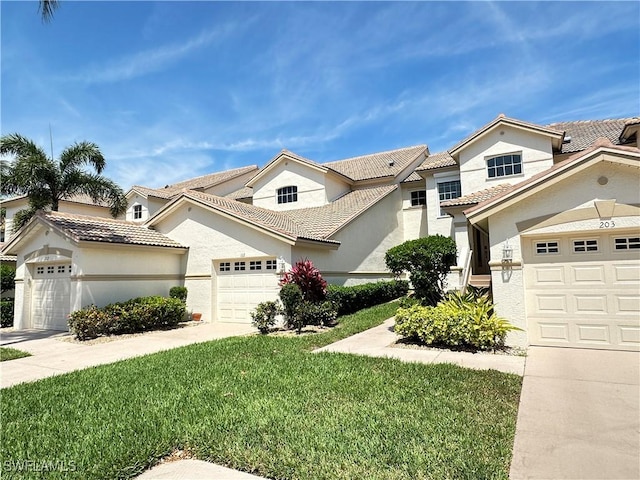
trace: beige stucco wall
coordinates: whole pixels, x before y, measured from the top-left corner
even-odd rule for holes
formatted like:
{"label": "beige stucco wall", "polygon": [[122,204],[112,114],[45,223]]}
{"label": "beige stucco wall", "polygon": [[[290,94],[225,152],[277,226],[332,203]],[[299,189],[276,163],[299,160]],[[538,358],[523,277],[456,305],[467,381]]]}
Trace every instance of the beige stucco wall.
{"label": "beige stucco wall", "polygon": [[[549,168],[553,165],[552,145],[548,137],[508,126],[499,126],[478,139],[460,152],[459,157],[461,186],[463,195],[465,195],[500,184],[507,183],[513,184],[521,181]],[[489,179],[487,175],[486,158],[493,156],[512,153],[522,153],[523,174]]]}
{"label": "beige stucco wall", "polygon": [[[313,168],[292,160],[278,162],[264,178],[259,179],[253,187],[253,205],[277,211],[322,206],[349,191],[349,186],[330,175],[325,174]],[[277,204],[277,189],[287,186],[298,186],[298,202]]]}
{"label": "beige stucco wall", "polygon": [[239,176],[205,190],[203,192],[219,196],[224,196],[236,191],[245,186],[245,185],[250,179],[256,175],[257,169],[250,172]]}
{"label": "beige stucco wall", "polygon": [[404,233],[404,241],[424,237],[428,235],[427,210],[427,206],[411,206],[411,192],[421,190],[425,190],[425,182],[416,182],[408,184],[402,184],[401,188],[402,198],[402,221]]}
{"label": "beige stucco wall", "polygon": [[185,284],[188,290],[187,306],[191,310],[202,313],[204,322],[214,320],[214,312],[215,272],[213,262],[217,260],[262,257],[282,257],[290,264],[291,248],[288,244],[263,232],[229,219],[198,206],[185,203],[169,216],[163,219],[155,226],[156,230],[181,243],[190,246],[189,251],[184,260]]}
{"label": "beige stucco wall", "polygon": [[400,207],[402,203],[402,194],[397,189],[368,210],[331,238],[341,242],[339,249],[333,250],[294,247],[292,251],[293,261],[303,258],[310,258],[321,271],[329,282],[342,285],[350,285],[390,278],[390,274],[387,270],[384,260],[384,255],[388,249],[404,242],[404,233],[402,227],[403,213]]}
{"label": "beige stucco wall", "polygon": [[[523,221],[570,210],[580,210],[586,208],[593,208],[595,201],[615,199],[618,204],[640,204],[640,193],[638,189],[638,171],[628,167],[601,162],[548,187],[540,192],[525,199],[515,205],[489,217],[490,242],[492,265],[492,280],[493,294],[497,312],[518,327],[526,330],[525,289],[521,267],[523,261],[520,234],[516,224]],[[585,220],[556,225],[532,233],[540,233],[580,231],[584,232],[595,231],[600,232],[600,219],[596,216],[591,220]],[[615,217],[611,219],[621,228],[640,228],[640,219],[636,217]],[[504,245],[507,238],[513,250],[513,264],[511,268],[500,266]],[[525,331],[509,335],[508,344],[524,346],[528,344]],[[607,185],[600,185],[597,179],[605,175],[608,179]]]}

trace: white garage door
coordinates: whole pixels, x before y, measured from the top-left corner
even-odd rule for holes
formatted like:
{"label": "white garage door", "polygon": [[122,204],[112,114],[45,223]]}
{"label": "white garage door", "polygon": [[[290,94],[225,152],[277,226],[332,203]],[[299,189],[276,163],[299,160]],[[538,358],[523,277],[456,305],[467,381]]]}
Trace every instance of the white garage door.
{"label": "white garage door", "polygon": [[216,263],[216,276],[217,290],[214,299],[214,308],[217,308],[217,321],[224,322],[251,323],[252,320],[250,314],[260,302],[277,299],[279,278],[276,272],[276,259],[236,259]]}
{"label": "white garage door", "polygon": [[68,330],[67,317],[70,312],[70,285],[71,263],[66,263],[35,265],[31,294],[31,316],[33,328],[40,329]]}
{"label": "white garage door", "polygon": [[523,238],[525,293],[528,331],[531,344],[619,350],[640,350],[640,235],[637,231],[629,234],[604,233],[587,235],[562,235],[531,239]]}

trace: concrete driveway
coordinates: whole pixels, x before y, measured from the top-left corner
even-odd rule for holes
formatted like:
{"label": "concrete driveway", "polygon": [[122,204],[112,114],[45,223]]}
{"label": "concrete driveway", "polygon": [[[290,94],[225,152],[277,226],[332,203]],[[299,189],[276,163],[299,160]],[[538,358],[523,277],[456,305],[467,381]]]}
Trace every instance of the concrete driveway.
{"label": "concrete driveway", "polygon": [[514,480],[530,479],[640,479],[640,352],[626,352],[544,347],[530,347],[526,363],[517,424],[510,478]]}

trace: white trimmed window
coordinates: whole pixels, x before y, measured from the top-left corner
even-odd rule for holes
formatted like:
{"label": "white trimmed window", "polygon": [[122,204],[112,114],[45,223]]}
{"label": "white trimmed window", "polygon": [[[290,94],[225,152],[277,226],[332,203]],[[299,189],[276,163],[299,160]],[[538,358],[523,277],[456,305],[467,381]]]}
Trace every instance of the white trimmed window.
{"label": "white trimmed window", "polygon": [[495,178],[522,174],[522,155],[518,153],[516,154],[511,154],[492,157],[487,159],[487,170],[488,178]]}
{"label": "white trimmed window", "polygon": [[298,190],[297,186],[285,186],[287,187],[282,187],[277,190],[277,202],[278,204],[298,202]]}
{"label": "white trimmed window", "polygon": [[615,238],[615,250],[621,250],[640,249],[640,237],[625,237],[621,238]]}
{"label": "white trimmed window", "polygon": [[411,206],[421,206],[426,205],[426,191],[424,190],[418,190],[416,191],[412,191],[410,192],[411,196]]}
{"label": "white trimmed window", "polygon": [[222,272],[226,272],[231,271],[231,266],[230,262],[221,262],[219,267],[219,271]]}
{"label": "white trimmed window", "polygon": [[536,254],[542,255],[551,254],[559,254],[559,245],[558,241],[541,241],[539,242],[535,242],[535,250]]}
{"label": "white trimmed window", "polygon": [[[439,182],[437,184],[438,193],[440,202],[453,199],[458,198],[462,196],[461,191],[461,184],[460,180],[453,180],[449,181],[445,181]],[[446,216],[447,214],[440,208],[440,216]]]}
{"label": "white trimmed window", "polygon": [[573,240],[573,249],[574,253],[598,252],[598,243],[597,239],[586,239],[584,240]]}
{"label": "white trimmed window", "polygon": [[133,206],[133,219],[135,220],[142,219],[142,205],[138,204]]}
{"label": "white trimmed window", "polygon": [[237,271],[245,271],[246,269],[246,264],[243,260],[242,262],[234,262],[234,270]]}
{"label": "white trimmed window", "polygon": [[266,260],[266,270],[276,270],[277,268],[277,261],[275,260]]}

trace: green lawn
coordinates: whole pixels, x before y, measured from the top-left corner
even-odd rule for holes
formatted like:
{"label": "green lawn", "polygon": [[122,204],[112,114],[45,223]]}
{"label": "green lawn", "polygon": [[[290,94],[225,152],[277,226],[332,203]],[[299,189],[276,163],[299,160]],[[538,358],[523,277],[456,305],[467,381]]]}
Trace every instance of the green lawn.
{"label": "green lawn", "polygon": [[0,347],[0,361],[5,361],[31,356],[29,353],[19,350],[11,348],[5,347]]}
{"label": "green lawn", "polygon": [[[394,313],[395,304],[379,306],[342,319],[342,326],[329,333],[300,337],[241,337],[195,345],[17,386],[2,391],[0,458],[3,479],[12,477],[5,467],[26,460],[55,462],[76,471],[46,474],[46,478],[132,478],[176,448],[188,448],[199,458],[271,478],[288,479],[446,479],[508,478],[521,378],[493,371],[472,371],[449,365],[418,365],[385,359],[336,354],[310,354],[309,350],[382,322]],[[21,473],[16,478],[40,478],[41,473]]]}

